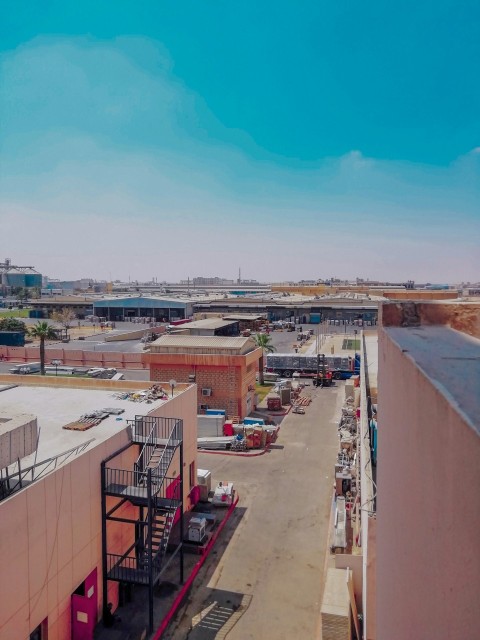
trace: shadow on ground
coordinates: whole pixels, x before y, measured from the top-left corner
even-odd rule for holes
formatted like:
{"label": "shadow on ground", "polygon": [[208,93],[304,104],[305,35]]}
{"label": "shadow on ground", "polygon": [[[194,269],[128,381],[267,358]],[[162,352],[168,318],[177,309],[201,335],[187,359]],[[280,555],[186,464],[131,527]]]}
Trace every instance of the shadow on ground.
{"label": "shadow on ground", "polygon": [[[115,613],[115,621],[112,627],[106,628],[101,621],[95,628],[94,640],[147,640],[155,635],[148,633],[148,587],[143,585],[120,585],[120,604]],[[237,506],[229,519],[190,589],[185,596],[184,603],[170,626],[173,630],[173,636],[168,629],[162,638],[174,640],[182,640],[183,638],[208,640],[216,636],[206,635],[189,635],[191,624],[190,620],[187,625],[182,625],[186,632],[177,631],[176,619],[182,616],[182,611],[190,602],[195,589],[212,575],[225,551],[232,536],[244,515],[245,508]],[[180,582],[179,561],[175,558],[154,590],[154,629],[158,628],[183,586]],[[218,609],[216,614],[212,613],[209,620],[217,619],[226,622],[241,604],[243,594],[221,592],[211,598],[209,603],[217,601]],[[185,582],[201,556],[196,553],[184,553],[184,576]],[[199,511],[205,511],[205,506],[200,505]],[[199,632],[207,630],[204,624]]]}

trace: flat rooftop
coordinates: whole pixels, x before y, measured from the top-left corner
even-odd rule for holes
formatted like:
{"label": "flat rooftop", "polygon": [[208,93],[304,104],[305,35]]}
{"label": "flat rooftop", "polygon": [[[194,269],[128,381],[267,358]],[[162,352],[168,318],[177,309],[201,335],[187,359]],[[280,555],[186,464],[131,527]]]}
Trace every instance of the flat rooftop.
{"label": "flat rooftop", "polygon": [[245,354],[256,349],[256,344],[252,338],[244,337],[202,336],[178,335],[164,335],[152,343],[150,349],[151,353],[215,353],[221,351],[230,351],[234,354]]}
{"label": "flat rooftop", "polygon": [[241,321],[257,321],[266,318],[266,314],[261,315],[257,314],[251,314],[245,313],[247,314],[234,314],[224,315],[223,318],[224,320]]}
{"label": "flat rooftop", "polygon": [[384,331],[398,346],[433,382],[442,394],[449,398],[451,402],[480,436],[480,339],[474,337],[445,325],[423,325],[416,327],[406,327],[390,326],[384,327]]}
{"label": "flat rooftop", "polygon": [[[27,412],[36,416],[40,433],[37,457],[37,462],[62,453],[92,439],[96,440],[89,446],[95,446],[127,427],[127,420],[132,420],[137,415],[146,415],[156,408],[169,402],[169,398],[165,400],[157,400],[150,403],[119,399],[115,397],[117,393],[122,393],[126,389],[99,389],[63,388],[51,386],[17,386],[10,388],[4,384],[0,389],[0,401],[3,414],[9,414],[12,418],[16,415]],[[97,425],[85,431],[63,430],[63,426],[80,419],[83,414],[107,408],[125,409],[120,416],[112,415],[105,419]],[[33,464],[34,454],[22,460],[22,467]],[[131,390],[139,393],[138,383]],[[182,393],[183,389],[175,389],[175,395]],[[147,382],[144,388],[146,389],[152,384]],[[167,384],[162,385],[167,391]]]}

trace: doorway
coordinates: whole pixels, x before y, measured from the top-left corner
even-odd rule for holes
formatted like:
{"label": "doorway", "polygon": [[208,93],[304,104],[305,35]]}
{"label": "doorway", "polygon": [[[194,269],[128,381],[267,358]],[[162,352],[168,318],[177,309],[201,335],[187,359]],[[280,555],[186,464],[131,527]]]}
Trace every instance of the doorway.
{"label": "doorway", "polygon": [[72,640],[92,640],[95,626],[97,621],[98,609],[97,580],[97,568],[95,568],[84,581],[80,584],[72,595],[71,604],[72,636]]}

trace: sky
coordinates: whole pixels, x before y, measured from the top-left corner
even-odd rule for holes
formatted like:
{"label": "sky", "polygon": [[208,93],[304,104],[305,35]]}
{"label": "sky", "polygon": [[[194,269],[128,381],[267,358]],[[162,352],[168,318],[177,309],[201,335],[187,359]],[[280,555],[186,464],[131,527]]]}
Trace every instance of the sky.
{"label": "sky", "polygon": [[34,265],[42,274],[61,279],[83,278],[174,281],[196,276],[238,277],[274,282],[334,277],[444,283],[480,281],[480,3],[476,0],[372,1],[272,0],[102,0],[3,0],[0,5],[0,256],[21,265]]}

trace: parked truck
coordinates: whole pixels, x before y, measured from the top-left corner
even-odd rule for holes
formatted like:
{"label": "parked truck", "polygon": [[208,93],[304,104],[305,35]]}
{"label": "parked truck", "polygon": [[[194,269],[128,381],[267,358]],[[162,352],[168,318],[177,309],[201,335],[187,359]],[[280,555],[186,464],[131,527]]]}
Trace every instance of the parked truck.
{"label": "parked truck", "polygon": [[275,373],[283,377],[291,377],[295,372],[299,373],[302,377],[315,377],[325,366],[331,373],[334,380],[348,379],[353,375],[358,374],[360,370],[360,355],[356,353],[355,357],[347,356],[326,355],[322,354],[317,355],[295,354],[283,354],[275,353],[266,355],[266,372]]}

